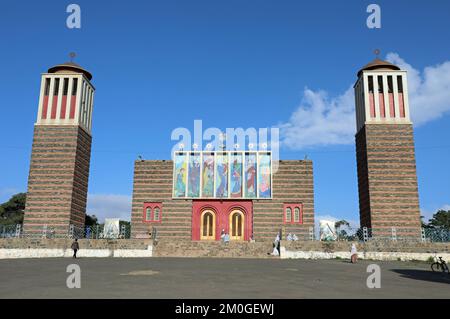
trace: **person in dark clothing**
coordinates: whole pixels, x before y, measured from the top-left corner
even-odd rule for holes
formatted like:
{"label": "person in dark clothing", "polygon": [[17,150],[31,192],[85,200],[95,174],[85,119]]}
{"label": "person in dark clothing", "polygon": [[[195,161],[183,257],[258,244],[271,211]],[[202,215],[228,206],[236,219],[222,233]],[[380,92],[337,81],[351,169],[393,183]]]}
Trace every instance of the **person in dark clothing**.
{"label": "person in dark clothing", "polygon": [[79,244],[76,238],[75,241],[72,243],[71,247],[73,250],[74,251],[73,258],[77,258],[76,254],[77,254],[78,249],[79,251]]}

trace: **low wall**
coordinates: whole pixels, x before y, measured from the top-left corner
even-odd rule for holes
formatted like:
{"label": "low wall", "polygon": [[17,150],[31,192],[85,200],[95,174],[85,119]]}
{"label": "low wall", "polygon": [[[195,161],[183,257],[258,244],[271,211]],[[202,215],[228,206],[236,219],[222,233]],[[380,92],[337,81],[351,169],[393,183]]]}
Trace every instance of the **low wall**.
{"label": "low wall", "polygon": [[[73,241],[70,239],[42,239],[20,238],[12,238],[8,239],[0,239],[0,259],[21,258],[39,258],[72,257],[73,252],[70,247]],[[80,257],[152,257],[153,249],[152,241],[149,239],[131,239],[109,240],[104,239],[98,240],[78,239],[80,249],[76,255]]]}
{"label": "low wall", "polygon": [[[272,251],[271,242],[265,243],[261,242],[251,243],[242,242],[231,243],[226,246],[219,242],[190,242],[162,241],[154,247],[151,239],[129,239],[111,240],[101,239],[95,240],[79,239],[80,249],[76,256],[83,257],[142,257],[165,256],[180,256],[193,257],[197,256],[212,257],[247,257],[260,258],[267,257],[267,252]],[[378,241],[373,240],[365,243],[361,242],[354,242],[357,247],[359,258],[377,260],[427,260],[436,254],[450,261],[450,243],[434,243],[414,241]],[[47,239],[12,238],[8,239],[0,239],[0,259],[15,258],[37,258],[60,257],[71,257],[73,253],[70,247],[73,241],[69,239]],[[282,241],[280,257],[284,259],[294,258],[309,259],[332,259],[336,258],[349,259],[352,242],[288,241]]]}
{"label": "low wall", "polygon": [[413,241],[387,241],[374,240],[366,242],[331,242],[309,241],[283,241],[281,244],[281,258],[286,259],[333,259],[337,258],[350,259],[350,253],[351,245],[355,243],[358,251],[358,258],[376,260],[421,260],[425,261],[436,255],[441,256],[446,260],[450,260],[450,243],[436,243]]}

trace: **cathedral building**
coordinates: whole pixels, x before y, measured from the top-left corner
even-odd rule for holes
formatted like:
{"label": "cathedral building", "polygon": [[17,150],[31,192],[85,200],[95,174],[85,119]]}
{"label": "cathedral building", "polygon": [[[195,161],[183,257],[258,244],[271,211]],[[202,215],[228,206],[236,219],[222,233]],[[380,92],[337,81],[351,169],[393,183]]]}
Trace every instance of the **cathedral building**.
{"label": "cathedral building", "polygon": [[241,241],[273,239],[280,230],[285,234],[290,233],[295,234],[301,239],[309,239],[314,225],[313,167],[311,160],[298,160],[280,161],[277,172],[273,172],[271,151],[188,151],[175,153],[172,160],[139,160],[135,161],[132,212],[132,238],[138,238],[156,230],[158,238],[168,238],[176,240],[206,240],[215,241],[220,240],[222,232],[229,234],[231,240]]}
{"label": "cathedral building", "polygon": [[[134,164],[131,228],[131,238],[145,238],[151,234],[175,240],[216,241],[226,232],[233,241],[272,240],[278,232],[295,234],[301,240],[310,240],[314,235],[314,200],[313,165],[311,160],[273,160],[271,150],[224,150],[175,151],[170,160],[137,160]],[[391,236],[394,232],[398,237],[420,237],[421,230],[413,130],[410,118],[406,72],[392,64],[377,58],[360,70],[354,87],[356,110],[356,144],[360,221],[361,227],[368,227],[373,237]],[[69,62],[51,67],[42,77],[37,116],[34,131],[24,222],[24,232],[31,235],[41,233],[44,227],[49,227],[58,235],[66,235],[70,227],[83,229],[85,220],[92,136],[91,135],[94,88],[91,83],[92,75],[77,64]]]}

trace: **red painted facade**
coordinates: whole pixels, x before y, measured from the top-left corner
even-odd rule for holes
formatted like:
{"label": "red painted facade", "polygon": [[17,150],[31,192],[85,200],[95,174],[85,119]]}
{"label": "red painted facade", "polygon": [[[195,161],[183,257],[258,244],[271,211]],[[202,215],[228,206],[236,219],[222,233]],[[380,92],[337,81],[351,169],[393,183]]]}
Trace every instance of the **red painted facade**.
{"label": "red painted facade", "polygon": [[67,101],[67,96],[65,95],[62,96],[61,104],[61,108],[60,119],[64,119],[65,117]]}
{"label": "red painted facade", "polygon": [[45,97],[44,95],[43,101],[43,105],[42,114],[41,118],[44,119],[46,119],[47,115],[48,105],[49,96],[47,94]]}
{"label": "red painted facade", "polygon": [[51,111],[51,119],[56,119],[57,108],[58,100],[58,96],[54,95],[56,96],[53,96],[53,99]]}
{"label": "red painted facade", "polygon": [[72,95],[71,97],[70,112],[69,118],[72,119],[75,117],[75,113],[76,99],[76,95]]}
{"label": "red painted facade", "polygon": [[202,212],[206,210],[210,210],[214,212],[216,217],[215,220],[216,223],[215,228],[215,240],[220,240],[221,232],[223,228],[228,234],[230,231],[229,218],[232,211],[238,208],[244,215],[244,240],[249,241],[253,233],[253,227],[252,223],[253,217],[253,202],[250,200],[233,201],[207,200],[194,200],[192,206],[192,240],[200,240],[200,230],[201,220],[200,220]]}

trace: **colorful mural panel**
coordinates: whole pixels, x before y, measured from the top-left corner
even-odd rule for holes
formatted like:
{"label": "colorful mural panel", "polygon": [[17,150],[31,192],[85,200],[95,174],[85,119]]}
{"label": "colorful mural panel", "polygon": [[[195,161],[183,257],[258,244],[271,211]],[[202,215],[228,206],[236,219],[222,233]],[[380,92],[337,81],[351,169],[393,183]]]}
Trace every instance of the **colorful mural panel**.
{"label": "colorful mural panel", "polygon": [[272,198],[272,184],[271,157],[270,152],[247,151],[245,152],[225,152],[192,151],[188,152],[175,152],[174,157],[173,198]]}
{"label": "colorful mural panel", "polygon": [[245,160],[245,197],[250,198],[256,198],[257,196],[257,158],[256,153],[246,153]]}
{"label": "colorful mural panel", "polygon": [[203,157],[202,174],[202,197],[213,197],[214,195],[214,154],[212,154],[204,153]]}
{"label": "colorful mural panel", "polygon": [[174,189],[174,197],[185,197],[186,195],[186,181],[187,156],[184,152],[179,154],[175,154],[174,163],[174,181],[173,185]]}
{"label": "colorful mural panel", "polygon": [[271,158],[270,154],[266,154],[262,153],[259,156],[259,172],[258,176],[259,188],[259,197],[262,198],[271,198]]}
{"label": "colorful mural panel", "polygon": [[242,153],[231,153],[230,156],[230,190],[232,198],[238,198],[243,197],[242,194],[243,167]]}
{"label": "colorful mural panel", "polygon": [[200,163],[201,159],[199,153],[191,153],[189,159],[188,182],[188,197],[200,197],[200,175],[201,167]]}
{"label": "colorful mural panel", "polygon": [[218,198],[227,198],[228,196],[228,178],[229,174],[228,159],[228,154],[226,153],[220,153],[216,154],[216,190],[215,197]]}

